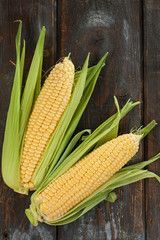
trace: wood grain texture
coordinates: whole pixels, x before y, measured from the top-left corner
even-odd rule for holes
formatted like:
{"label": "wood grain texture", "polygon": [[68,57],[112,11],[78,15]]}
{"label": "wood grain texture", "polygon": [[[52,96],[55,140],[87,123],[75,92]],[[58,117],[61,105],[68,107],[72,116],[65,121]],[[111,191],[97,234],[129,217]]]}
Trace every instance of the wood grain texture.
{"label": "wood grain texture", "polygon": [[[159,106],[160,94],[160,78],[159,74],[160,64],[160,49],[159,45],[160,35],[160,5],[159,0],[127,0],[121,1],[111,0],[75,0],[37,0],[33,1],[1,0],[0,5],[0,156],[2,151],[3,136],[15,69],[9,60],[16,61],[14,41],[18,26],[14,21],[20,18],[23,22],[23,37],[26,41],[25,77],[29,68],[37,40],[43,24],[46,28],[46,33],[43,70],[48,70],[59,58],[67,55],[71,51],[71,57],[77,68],[83,64],[88,52],[91,52],[90,65],[96,64],[99,59],[108,51],[109,55],[105,66],[102,71],[91,99],[78,127],[77,131],[87,128],[95,129],[101,123],[116,111],[113,101],[113,95],[116,95],[121,106],[130,98],[134,101],[139,100],[144,100],[143,104],[132,111],[121,123],[119,134],[128,132],[132,127],[147,123],[153,119],[160,123],[160,110]],[[59,227],[48,226],[43,223],[34,228],[29,222],[24,213],[24,209],[28,207],[30,202],[30,196],[25,196],[15,193],[5,185],[0,174],[0,240],[71,240],[133,240],[158,240],[160,235],[160,191],[158,183],[154,180],[148,180],[144,182],[139,182],[117,190],[118,200],[113,204],[103,202],[73,223]],[[160,149],[158,143],[160,136],[160,127],[157,126],[146,139],[144,145],[142,144],[138,155],[133,159],[131,163],[154,156]],[[160,170],[158,161],[148,168],[159,174]]]}
{"label": "wood grain texture", "polygon": [[[160,146],[159,142],[160,136],[160,104],[159,106],[160,98],[160,44],[159,46],[160,39],[160,2],[157,0],[145,0],[144,3],[144,81],[145,104],[144,113],[144,117],[146,124],[153,119],[157,120],[158,125],[148,136],[145,142],[145,153],[146,159],[160,152]],[[146,240],[155,240],[160,239],[160,186],[157,181],[153,179],[146,180],[145,190],[146,198]],[[158,161],[150,165],[148,169],[160,175],[160,165]]]}
{"label": "wood grain texture", "polygon": [[[14,21],[20,18],[23,22],[23,37],[26,41],[26,53],[25,72],[27,73],[40,32],[43,25],[46,25],[46,33],[44,57],[44,69],[46,69],[53,65],[54,61],[54,1],[51,0],[47,2],[43,0],[30,1],[17,1],[13,0],[7,1],[2,0],[0,3],[0,76],[0,147],[0,156],[2,151],[2,145],[5,123],[9,103],[15,68],[10,62],[11,59],[14,63],[16,61],[15,54],[15,38],[18,26]],[[25,208],[29,207],[30,197],[17,194],[7,187],[4,183],[1,176],[0,177],[0,238],[2,240],[6,239],[11,240],[51,240],[56,239],[56,228],[41,224],[35,228],[30,224],[24,213]]]}
{"label": "wood grain texture", "polygon": [[[66,55],[70,52],[73,61],[77,67],[82,65],[88,52],[91,53],[90,65],[95,64],[105,52],[109,51],[109,55],[106,65],[101,74],[97,83],[95,91],[79,125],[78,129],[91,128],[92,130],[109,116],[115,112],[115,107],[113,103],[113,96],[116,95],[122,106],[130,97],[133,100],[142,100],[142,70],[141,27],[141,6],[140,1],[105,1],[101,0],[97,1],[72,1],[60,0],[58,6],[58,57]],[[108,239],[112,240],[117,239],[145,239],[144,226],[144,202],[143,185],[141,181],[137,183],[123,188],[117,191],[119,200],[112,204],[103,202],[95,208],[73,223],[59,228],[58,235],[59,240],[76,239],[93,240]],[[121,123],[120,133],[128,132],[135,125],[140,126],[142,118],[141,106],[133,110],[127,118]],[[140,152],[134,161],[142,159],[142,147]]]}

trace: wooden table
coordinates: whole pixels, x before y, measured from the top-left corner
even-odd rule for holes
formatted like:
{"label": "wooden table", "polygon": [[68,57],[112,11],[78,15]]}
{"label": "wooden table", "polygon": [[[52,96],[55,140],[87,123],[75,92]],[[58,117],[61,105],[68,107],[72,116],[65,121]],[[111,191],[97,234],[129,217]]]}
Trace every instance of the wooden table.
{"label": "wooden table", "polygon": [[[4,129],[15,69],[10,60],[15,61],[15,40],[18,24],[13,21],[20,18],[23,22],[23,37],[26,41],[26,52],[25,73],[27,73],[36,43],[42,27],[46,25],[46,34],[44,56],[44,71],[52,66],[60,57],[65,56],[70,52],[73,61],[77,67],[82,65],[89,51],[91,55],[90,65],[95,64],[105,52],[109,51],[109,56],[97,83],[95,91],[81,120],[77,131],[88,127],[93,130],[108,117],[116,111],[113,100],[113,95],[117,96],[121,106],[130,98],[135,101],[139,100],[143,103],[131,112],[120,124],[120,133],[128,132],[133,127],[147,124],[153,119],[160,123],[160,0],[154,0],[110,0],[59,0],[33,0],[22,1],[14,0],[0,0],[0,143],[2,148]],[[1,176],[0,181],[0,239],[17,240],[103,240],[116,240],[120,239],[131,240],[160,240],[160,186],[155,179],[142,181],[116,190],[119,199],[113,204],[103,202],[73,223],[59,227],[54,227],[43,224],[33,227],[29,222],[23,211],[29,206],[30,197],[15,193],[5,185]],[[139,153],[131,163],[146,160],[160,151],[159,141],[160,137],[160,126],[157,126],[144,141],[141,145]],[[160,175],[160,161],[149,166],[150,170]]]}

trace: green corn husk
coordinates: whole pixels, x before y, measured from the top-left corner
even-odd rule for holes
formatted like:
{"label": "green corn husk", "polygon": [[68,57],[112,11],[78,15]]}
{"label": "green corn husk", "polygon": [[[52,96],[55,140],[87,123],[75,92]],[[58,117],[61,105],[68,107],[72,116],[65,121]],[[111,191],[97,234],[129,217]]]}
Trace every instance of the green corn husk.
{"label": "green corn husk", "polygon": [[[25,57],[25,41],[23,47],[21,57],[20,54],[20,48],[21,38],[22,24],[20,21],[18,32],[16,38],[16,48],[17,56],[15,74],[8,113],[7,116],[2,153],[2,175],[5,182],[9,187],[15,190],[20,189],[20,160],[21,150],[23,143],[23,139],[29,117],[32,108],[34,103],[35,96],[37,92],[37,84],[40,80],[40,74],[42,70],[43,51],[45,32],[45,28],[43,27],[38,41],[34,55],[29,72],[23,94],[22,96],[22,86],[23,72]],[[20,190],[23,192],[23,189]]]}
{"label": "green corn husk", "polygon": [[[33,106],[40,91],[41,85],[41,78],[43,59],[43,53],[45,33],[45,28],[43,27],[37,44],[24,89],[22,94],[22,84],[25,53],[25,43],[20,57],[20,48],[22,23],[20,23],[16,39],[16,46],[17,58],[15,76],[6,124],[2,156],[2,175],[5,183],[15,191],[20,193],[27,194],[28,190],[20,186],[20,161],[23,148],[24,135],[26,130],[27,125]],[[98,64],[88,69],[89,53],[82,69],[82,70],[75,73],[74,85],[70,101],[56,129],[52,136],[44,154],[42,161],[34,173],[31,180],[34,185],[34,190],[40,185],[44,178],[56,165],[68,144],[84,111],[87,104],[93,91],[100,72],[106,60],[108,53],[106,53],[98,63]]]}
{"label": "green corn husk", "polygon": [[[93,133],[86,137],[84,141],[69,155],[65,154],[65,155],[61,160],[52,170],[48,176],[46,177],[41,185],[31,197],[31,203],[30,208],[25,211],[27,216],[32,224],[35,226],[38,224],[38,221],[43,222],[43,218],[40,213],[39,208],[39,204],[35,200],[36,196],[48,186],[51,182],[57,178],[66,171],[78,161],[81,159],[93,149],[101,145],[105,142],[110,140],[117,136],[118,132],[118,128],[120,119],[126,114],[135,106],[140,102],[133,103],[129,101],[126,104],[120,111],[116,97],[115,102],[118,112],[111,117],[99,126]],[[72,209],[61,218],[57,220],[48,222],[46,220],[45,222],[50,225],[63,225],[71,222],[75,220],[84,214],[99,203],[104,200],[111,202],[114,202],[117,198],[116,194],[113,192],[115,188],[129,184],[146,178],[155,177],[160,183],[160,177],[153,173],[147,170],[140,170],[144,167],[160,158],[160,153],[154,157],[147,161],[132,165],[128,167],[124,167],[115,174],[104,184],[88,197]],[[142,138],[147,135],[150,131],[157,123],[153,121],[142,129],[136,132],[142,135]]]}

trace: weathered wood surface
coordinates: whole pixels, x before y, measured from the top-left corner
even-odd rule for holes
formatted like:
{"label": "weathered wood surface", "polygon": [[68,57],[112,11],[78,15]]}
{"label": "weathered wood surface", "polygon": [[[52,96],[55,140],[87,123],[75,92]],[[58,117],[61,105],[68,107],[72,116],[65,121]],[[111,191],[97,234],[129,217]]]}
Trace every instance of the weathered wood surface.
{"label": "weathered wood surface", "polygon": [[[159,70],[160,65],[159,58],[159,37],[160,4],[158,0],[154,1],[147,0],[143,1],[133,0],[124,1],[92,0],[64,0],[56,1],[52,0],[20,1],[11,0],[9,1],[1,0],[0,5],[0,119],[0,143],[2,148],[5,121],[9,102],[14,73],[14,67],[9,61],[15,62],[15,50],[14,41],[18,25],[13,21],[20,18],[23,22],[23,36],[27,43],[25,72],[27,72],[38,36],[43,25],[47,26],[44,56],[44,70],[51,66],[61,57],[71,52],[73,61],[77,67],[82,65],[88,52],[91,53],[90,65],[95,64],[105,52],[109,50],[109,55],[105,66],[98,80],[94,93],[80,122],[78,130],[90,127],[92,130],[108,117],[116,111],[113,102],[113,95],[116,95],[122,106],[129,98],[142,101],[142,105],[133,110],[122,122],[120,128],[120,133],[127,132],[134,126],[138,126],[153,119],[160,120],[160,108],[158,104],[160,87]],[[70,240],[101,240],[136,239],[158,240],[160,232],[159,214],[160,190],[156,180],[145,180],[117,190],[118,200],[113,204],[103,202],[73,223],[59,227],[53,227],[42,224],[35,228],[31,225],[24,214],[24,210],[29,204],[29,197],[16,194],[4,184],[1,176],[0,181],[0,239],[19,240],[41,239]],[[132,162],[139,161],[152,156],[159,151],[160,127],[156,127],[142,145],[139,153]],[[159,174],[159,162],[151,165],[150,169]]]}
{"label": "weathered wood surface", "polygon": [[[158,124],[160,124],[160,104],[159,106],[160,98],[160,36],[160,2],[157,0],[146,0],[144,6],[144,26],[146,26],[144,29],[144,100],[145,104],[144,109],[144,117],[145,123],[150,121],[155,118]],[[146,203],[145,207],[146,227],[146,240],[160,239],[160,187],[157,181],[148,178],[145,182],[145,195]],[[149,158],[150,157],[160,152],[160,126],[153,131],[149,134],[145,142],[145,156]],[[156,162],[156,163],[150,165],[148,169],[160,175],[160,163]]]}

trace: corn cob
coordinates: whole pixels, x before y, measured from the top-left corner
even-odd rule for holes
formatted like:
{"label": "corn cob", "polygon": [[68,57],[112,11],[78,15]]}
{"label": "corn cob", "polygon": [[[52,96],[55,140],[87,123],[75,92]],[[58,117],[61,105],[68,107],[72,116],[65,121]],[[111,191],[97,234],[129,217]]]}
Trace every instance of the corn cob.
{"label": "corn cob", "polygon": [[36,202],[39,203],[40,211],[41,216],[43,216],[44,221],[52,221],[56,220],[60,218],[75,206],[89,196],[102,185],[115,173],[125,165],[136,153],[138,151],[141,135],[137,135],[131,133],[122,135],[106,143],[100,147],[93,151],[73,166],[63,174],[49,184],[41,193],[36,196]]}
{"label": "corn cob", "polygon": [[24,139],[24,143],[21,160],[20,167],[20,178],[22,187],[27,188],[25,189],[33,188],[32,178],[33,174],[41,161],[45,150],[50,139],[57,126],[70,99],[74,78],[74,66],[70,60],[66,57],[63,61],[56,64],[46,80],[36,102],[29,120],[26,132]]}

